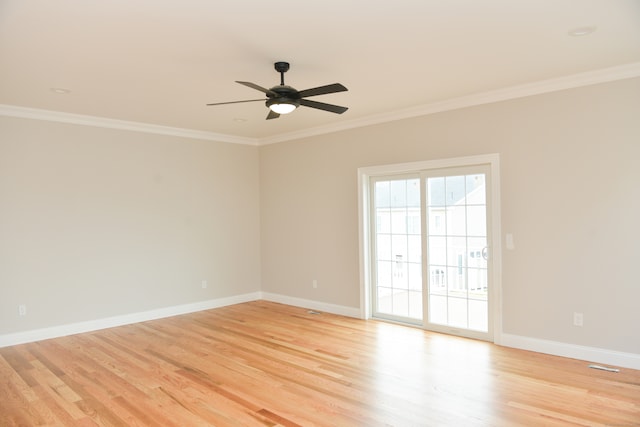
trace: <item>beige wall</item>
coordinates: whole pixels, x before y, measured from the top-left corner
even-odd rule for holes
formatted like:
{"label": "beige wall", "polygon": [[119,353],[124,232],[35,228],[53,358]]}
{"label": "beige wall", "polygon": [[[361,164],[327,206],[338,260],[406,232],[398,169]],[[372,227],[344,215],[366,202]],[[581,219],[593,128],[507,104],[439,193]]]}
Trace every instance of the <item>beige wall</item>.
{"label": "beige wall", "polygon": [[[256,147],[33,120],[1,117],[0,122],[0,324],[0,334],[29,330],[109,317],[254,292],[260,290],[258,151]],[[27,316],[18,316],[18,304],[27,305]],[[202,289],[201,281],[208,280],[208,289]]]}
{"label": "beige wall", "polygon": [[[514,234],[515,251],[503,250],[504,333],[640,354],[638,256],[640,205],[640,79],[636,78],[459,110],[261,147],[254,147],[26,119],[0,117],[0,335],[262,291],[285,296],[356,308],[359,304],[357,173],[358,167],[494,153],[501,155],[502,232]],[[572,312],[584,312],[584,328],[572,327]],[[27,304],[28,316],[18,317],[18,304]],[[209,281],[208,289],[201,289],[201,280]]]}
{"label": "beige wall", "polygon": [[[640,79],[636,78],[486,105],[261,147],[260,154],[262,261],[262,291],[350,307],[359,307],[357,172],[358,167],[494,153],[501,155],[502,232],[514,235],[515,251],[503,250],[503,332],[528,337],[640,354],[640,309],[640,279],[638,265],[640,234]],[[572,325],[574,311],[584,313],[584,328]],[[317,290],[311,286],[313,279],[319,280]]]}

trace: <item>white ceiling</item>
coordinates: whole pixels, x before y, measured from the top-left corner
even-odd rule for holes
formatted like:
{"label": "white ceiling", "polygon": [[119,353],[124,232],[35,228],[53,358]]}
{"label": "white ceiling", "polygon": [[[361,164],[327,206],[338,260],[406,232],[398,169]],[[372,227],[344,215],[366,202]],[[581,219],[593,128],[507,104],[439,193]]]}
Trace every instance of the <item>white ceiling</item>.
{"label": "white ceiling", "polygon": [[[640,63],[640,0],[631,0],[161,0],[0,0],[0,104],[70,113],[202,131],[260,142],[281,136],[367,123],[399,113],[480,94],[620,66],[637,68]],[[291,62],[291,69],[285,76],[286,83],[300,90],[337,82],[344,84],[350,91],[315,97],[317,101],[347,106],[349,110],[341,115],[303,107],[276,120],[265,120],[268,111],[262,102],[206,107],[206,103],[262,98],[262,93],[233,82],[242,79],[268,88],[280,82],[272,63],[281,60]],[[569,30],[587,26],[597,26],[596,32],[579,38],[568,35]],[[58,95],[51,88],[65,88],[71,92]]]}

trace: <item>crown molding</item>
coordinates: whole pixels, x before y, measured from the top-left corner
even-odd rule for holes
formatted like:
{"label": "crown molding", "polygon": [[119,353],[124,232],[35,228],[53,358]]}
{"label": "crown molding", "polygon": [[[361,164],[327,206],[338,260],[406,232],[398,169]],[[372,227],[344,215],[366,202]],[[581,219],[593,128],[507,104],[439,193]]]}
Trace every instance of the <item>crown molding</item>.
{"label": "crown molding", "polygon": [[514,99],[579,87],[638,77],[640,76],[640,62],[639,62],[555,78],[470,95],[404,109],[389,113],[383,113],[321,127],[312,128],[301,131],[281,134],[259,140],[259,145],[265,145],[363,127],[443,112],[458,109]]}
{"label": "crown molding", "polygon": [[0,116],[6,116],[75,124],[197,139],[256,146],[266,145],[390,122],[464,108],[525,97],[579,87],[638,77],[640,76],[640,62],[628,64],[566,76],[489,91],[399,110],[389,113],[383,113],[323,126],[261,138],[252,138],[181,128],[172,127],[54,111],[0,104]]}
{"label": "crown molding", "polygon": [[259,140],[254,138],[250,138],[189,129],[172,127],[92,116],[39,109],[0,104],[0,116],[4,116],[48,121],[122,130],[181,137],[196,139],[230,143],[250,145],[258,145]]}

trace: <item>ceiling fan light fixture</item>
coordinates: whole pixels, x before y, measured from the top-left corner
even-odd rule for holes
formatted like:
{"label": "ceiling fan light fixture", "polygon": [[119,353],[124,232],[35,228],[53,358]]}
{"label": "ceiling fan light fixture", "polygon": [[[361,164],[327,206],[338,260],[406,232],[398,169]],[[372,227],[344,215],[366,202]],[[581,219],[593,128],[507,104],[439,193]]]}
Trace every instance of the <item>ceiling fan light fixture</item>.
{"label": "ceiling fan light fixture", "polygon": [[278,114],[288,114],[294,111],[299,105],[299,103],[293,100],[289,99],[270,99],[266,103],[270,110]]}
{"label": "ceiling fan light fixture", "polygon": [[274,64],[275,70],[281,75],[280,84],[269,89],[263,87],[251,82],[238,80],[235,82],[262,92],[268,97],[265,99],[255,99],[214,103],[208,103],[207,106],[244,103],[248,102],[265,101],[265,104],[270,110],[265,120],[277,119],[281,115],[290,113],[300,106],[331,112],[337,114],[341,114],[349,109],[346,107],[305,99],[311,97],[339,92],[347,91],[348,89],[341,84],[337,83],[316,87],[299,91],[292,87],[284,84],[284,74],[289,68],[289,63],[280,61]]}

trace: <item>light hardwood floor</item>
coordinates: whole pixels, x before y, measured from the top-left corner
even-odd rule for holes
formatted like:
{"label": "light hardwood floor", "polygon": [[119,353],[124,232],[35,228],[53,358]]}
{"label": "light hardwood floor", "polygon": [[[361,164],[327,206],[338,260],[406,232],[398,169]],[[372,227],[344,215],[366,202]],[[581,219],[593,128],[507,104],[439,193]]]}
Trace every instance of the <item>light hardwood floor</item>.
{"label": "light hardwood floor", "polygon": [[313,426],[640,426],[640,371],[626,369],[613,373],[589,369],[587,362],[510,349],[484,342],[453,337],[383,322],[358,320],[327,314],[311,314],[305,309],[258,301],[149,322],[0,349],[0,425],[159,426]]}

